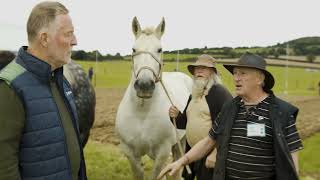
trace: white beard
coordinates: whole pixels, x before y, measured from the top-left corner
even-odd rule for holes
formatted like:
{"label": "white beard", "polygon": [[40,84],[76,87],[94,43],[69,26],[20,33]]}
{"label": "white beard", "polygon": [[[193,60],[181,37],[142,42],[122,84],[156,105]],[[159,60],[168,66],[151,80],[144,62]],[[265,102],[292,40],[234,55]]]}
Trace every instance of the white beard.
{"label": "white beard", "polygon": [[211,78],[205,79],[207,78],[195,78],[194,81],[192,89],[192,99],[195,100],[201,98],[204,94],[205,90],[209,90],[215,82],[213,78],[209,77]]}

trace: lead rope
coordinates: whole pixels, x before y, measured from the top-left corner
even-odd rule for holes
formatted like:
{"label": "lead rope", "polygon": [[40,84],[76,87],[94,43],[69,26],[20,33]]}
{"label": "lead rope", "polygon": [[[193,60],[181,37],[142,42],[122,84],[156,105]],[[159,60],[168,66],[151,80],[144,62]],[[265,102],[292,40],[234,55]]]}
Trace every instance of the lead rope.
{"label": "lead rope", "polygon": [[[182,150],[182,146],[178,136],[178,132],[176,122],[176,118],[173,118],[173,123],[175,127],[175,132],[178,145],[178,148],[180,152],[182,158],[184,156],[184,152]],[[162,78],[160,78],[160,82],[170,102],[173,107],[174,105],[172,99],[171,99],[167,90],[163,83]],[[188,174],[191,174],[191,170],[188,164],[186,166],[185,164]]]}

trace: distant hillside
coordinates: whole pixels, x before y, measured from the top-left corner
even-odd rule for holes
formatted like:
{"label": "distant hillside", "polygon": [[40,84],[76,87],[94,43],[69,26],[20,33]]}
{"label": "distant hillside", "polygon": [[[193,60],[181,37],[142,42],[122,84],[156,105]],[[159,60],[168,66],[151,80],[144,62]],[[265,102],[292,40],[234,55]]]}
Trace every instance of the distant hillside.
{"label": "distant hillside", "polygon": [[[236,58],[240,56],[247,51],[260,55],[264,57],[272,58],[277,59],[282,56],[287,54],[287,44],[289,44],[289,52],[288,50],[290,56],[304,56],[309,62],[313,62],[316,58],[317,55],[320,56],[320,37],[304,37],[301,38],[282,43],[279,43],[275,45],[266,47],[261,47],[257,46],[253,47],[238,47],[234,48],[228,47],[217,48],[213,47],[195,48],[187,48],[179,50],[179,54],[189,54],[195,56],[205,53],[209,54],[217,58]],[[173,60],[178,52],[178,49],[173,51],[165,51],[166,56],[165,57],[166,60]],[[166,58],[169,54],[174,55],[174,58]],[[182,60],[184,58],[179,58]]]}
{"label": "distant hillside", "polygon": [[[202,48],[186,48],[178,50],[164,51],[164,55],[163,57],[165,61],[174,61],[177,59],[184,61],[193,61],[195,57],[199,56],[201,54],[209,54],[216,58],[222,59],[233,58],[237,58],[247,51],[254,53],[267,58],[278,59],[283,59],[288,58],[288,59],[300,61],[300,60],[320,63],[316,56],[320,56],[320,37],[304,37],[282,43],[278,43],[274,45],[266,47],[254,46],[256,47],[238,47],[234,48],[230,47],[208,47],[206,46]],[[94,61],[97,56],[99,61],[110,60],[130,60],[131,55],[121,55],[120,53],[116,53],[116,55],[109,55],[111,54],[103,55],[97,51],[88,52],[81,50],[73,51],[72,58],[78,60],[90,60]],[[287,44],[289,44],[289,53],[290,59],[287,55]]]}
{"label": "distant hillside", "polygon": [[307,55],[311,54],[316,55],[320,55],[320,37],[305,37],[301,38],[293,40],[280,44],[278,44],[272,47],[285,48],[286,48],[287,44],[289,44],[290,49],[292,49],[294,54],[292,55]]}
{"label": "distant hillside", "polygon": [[314,36],[316,37],[306,37],[300,38],[286,42],[285,42],[281,44],[277,44],[276,46],[285,47],[288,42],[290,46],[295,45],[293,46],[302,45],[307,46],[320,45],[320,37]]}

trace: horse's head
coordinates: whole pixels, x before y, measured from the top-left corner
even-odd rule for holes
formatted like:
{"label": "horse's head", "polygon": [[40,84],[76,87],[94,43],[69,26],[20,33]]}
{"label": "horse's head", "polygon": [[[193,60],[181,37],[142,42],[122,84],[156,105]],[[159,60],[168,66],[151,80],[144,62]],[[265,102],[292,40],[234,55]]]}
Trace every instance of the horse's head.
{"label": "horse's head", "polygon": [[133,74],[135,78],[134,87],[137,93],[137,96],[141,98],[151,98],[155,87],[155,83],[159,81],[161,76],[161,69],[163,65],[162,56],[161,38],[164,32],[165,28],[165,22],[163,17],[159,25],[155,28],[147,28],[142,31],[138,21],[135,16],[132,23],[132,30],[134,34],[136,39],[133,47],[132,58],[132,68]]}

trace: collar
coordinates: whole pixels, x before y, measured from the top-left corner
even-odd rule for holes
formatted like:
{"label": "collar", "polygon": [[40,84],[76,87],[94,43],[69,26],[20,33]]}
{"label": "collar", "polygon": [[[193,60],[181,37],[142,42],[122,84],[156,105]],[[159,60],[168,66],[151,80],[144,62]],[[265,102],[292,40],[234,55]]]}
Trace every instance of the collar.
{"label": "collar", "polygon": [[28,71],[34,74],[35,75],[40,79],[45,81],[49,81],[51,77],[56,76],[63,74],[63,69],[62,67],[55,70],[56,71],[51,72],[51,66],[46,62],[32,55],[27,52],[27,46],[24,46],[20,48],[17,55],[16,62],[21,65]]}
{"label": "collar", "polygon": [[[253,106],[260,107],[262,103],[265,103],[270,104],[272,95],[269,94],[269,95],[260,102],[257,104]],[[245,107],[245,105],[243,99],[240,98],[240,101],[238,102],[240,107]]]}

